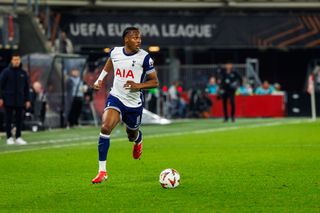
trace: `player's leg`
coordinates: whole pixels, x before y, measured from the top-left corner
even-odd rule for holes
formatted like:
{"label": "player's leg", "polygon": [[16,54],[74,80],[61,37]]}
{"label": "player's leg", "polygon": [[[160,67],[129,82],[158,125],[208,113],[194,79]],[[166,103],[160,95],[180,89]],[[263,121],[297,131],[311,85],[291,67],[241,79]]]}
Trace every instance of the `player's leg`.
{"label": "player's leg", "polygon": [[137,138],[139,133],[139,130],[138,129],[134,130],[132,130],[127,127],[126,130],[128,138],[128,139],[130,142],[134,142]]}
{"label": "player's leg", "polygon": [[222,95],[223,112],[224,114],[224,122],[227,122],[228,120],[228,105],[227,107],[228,101],[228,96],[226,92],[225,91]]}
{"label": "player's leg", "polygon": [[79,125],[79,120],[82,110],[83,102],[82,98],[78,97],[75,98],[76,104],[76,108],[75,112],[74,123],[75,125]]}
{"label": "player's leg", "polygon": [[24,109],[22,107],[18,107],[16,108],[15,109],[15,113],[16,129],[16,133],[15,135],[16,139],[16,143],[20,145],[24,145],[28,143],[26,141],[22,139],[21,134],[22,125],[23,119]]}
{"label": "player's leg", "polygon": [[140,157],[142,153],[142,132],[138,129],[134,130],[130,129],[127,127],[126,131],[128,136],[128,138],[130,142],[134,142],[133,151],[133,158],[136,159],[140,159]]}
{"label": "player's leg", "polygon": [[[110,140],[109,138],[112,131],[120,121],[120,114],[117,110],[110,108],[111,109],[107,109],[103,114],[102,119],[102,124],[100,132],[99,143],[98,147],[99,155],[99,161],[106,161],[108,150],[110,144]],[[105,170],[105,168],[101,168],[98,170]]]}
{"label": "player's leg", "polygon": [[69,127],[73,127],[74,125],[74,120],[75,114],[74,116],[75,112],[74,114],[75,108],[75,102],[73,97],[72,100],[72,101],[68,116],[68,123]]}
{"label": "player's leg", "polygon": [[15,143],[13,138],[12,135],[11,128],[12,130],[12,123],[13,111],[12,107],[5,107],[5,114],[6,128],[7,144],[10,145],[14,144]]}
{"label": "player's leg", "polygon": [[139,159],[142,153],[142,133],[139,129],[139,127],[141,123],[143,107],[141,106],[142,107],[132,108],[126,108],[126,114],[123,118],[124,124],[125,122],[127,126],[126,130],[128,138],[130,142],[134,142],[133,149],[133,158],[135,159]]}
{"label": "player's leg", "polygon": [[112,131],[120,121],[120,113],[116,109],[110,108],[103,113],[102,120],[102,124],[100,133],[98,146],[99,160],[99,173],[92,181],[92,183],[100,183],[106,179],[107,177],[106,164],[107,156],[110,144],[110,135]]}
{"label": "player's leg", "polygon": [[232,122],[235,122],[235,94],[233,93],[231,93],[230,96],[231,111],[231,116]]}

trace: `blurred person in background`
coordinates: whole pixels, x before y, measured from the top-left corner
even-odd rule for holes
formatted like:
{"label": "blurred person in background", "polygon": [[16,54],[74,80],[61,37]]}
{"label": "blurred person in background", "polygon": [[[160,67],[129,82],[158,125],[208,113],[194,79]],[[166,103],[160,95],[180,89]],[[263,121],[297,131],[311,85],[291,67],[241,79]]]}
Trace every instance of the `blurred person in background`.
{"label": "blurred person in background", "polygon": [[146,102],[148,105],[148,110],[154,113],[157,113],[157,101],[159,97],[159,89],[157,88],[150,88],[152,89],[148,89],[146,97]]}
{"label": "blurred person in background", "polygon": [[162,108],[164,117],[170,117],[170,107],[169,100],[168,87],[167,85],[163,85],[160,91],[161,92],[160,95],[162,107],[159,108]]}
{"label": "blurred person in background", "polygon": [[94,92],[92,88],[88,86],[86,82],[84,82],[83,90],[84,92],[84,101],[81,114],[82,114],[81,116],[82,120],[87,121],[89,121],[94,120],[93,116],[93,112],[91,111],[95,110],[93,104],[93,92]]}
{"label": "blurred person in background", "polygon": [[[31,105],[30,101],[29,84],[29,78],[26,71],[22,70],[21,58],[19,54],[13,54],[10,65],[1,72],[0,79],[0,107],[4,106],[6,115],[6,131],[7,141],[6,141],[8,145],[17,144],[23,145],[28,143],[21,138],[21,131],[24,115],[24,110],[26,106],[27,110]],[[13,117],[15,114],[15,128],[16,126],[15,141],[12,135],[12,129]]]}
{"label": "blurred person in background", "polygon": [[179,99],[178,86],[179,88],[179,81],[174,81],[169,88],[168,91],[169,109],[170,117],[174,117],[178,115]]}
{"label": "blurred person in background", "polygon": [[273,85],[273,89],[272,94],[276,95],[280,95],[285,93],[281,90],[281,85],[278,83],[274,83]]}
{"label": "blurred person in background", "polygon": [[67,34],[63,31],[62,31],[57,39],[55,40],[54,47],[56,53],[63,53],[72,54],[74,52],[73,45],[71,41],[67,36]]}
{"label": "blurred person in background", "polygon": [[192,89],[190,93],[189,109],[188,113],[188,117],[191,118],[209,118],[211,114],[211,110],[213,103],[211,99],[208,95],[209,95],[207,91],[202,91],[199,89]]}
{"label": "blurred person in background", "polygon": [[76,125],[79,125],[79,118],[81,114],[84,96],[84,90],[85,88],[82,80],[80,74],[81,74],[79,70],[77,69],[73,69],[70,71],[70,75],[67,81],[67,99],[70,103],[70,107],[68,115],[68,121],[69,127],[72,127]]}
{"label": "blurred person in background", "polygon": [[182,92],[182,88],[180,82],[175,80],[169,88],[168,93],[170,108],[169,106],[170,117],[173,118],[184,118],[186,115],[186,103],[180,94]]}
{"label": "blurred person in background", "polygon": [[217,95],[219,88],[218,84],[216,82],[216,78],[212,76],[211,78],[210,76],[209,82],[207,86],[207,91],[208,93],[213,95]]}
{"label": "blurred person in background", "polygon": [[255,94],[260,95],[268,95],[272,94],[273,90],[273,88],[272,88],[267,80],[265,80],[261,86],[260,86],[256,89]]}
{"label": "blurred person in background", "polygon": [[240,95],[247,96],[252,95],[253,91],[252,87],[251,86],[248,82],[246,78],[243,78],[242,81],[242,83],[238,88],[236,92],[236,95]]}
{"label": "blurred person in background", "polygon": [[[228,61],[225,65],[225,69],[221,72],[220,76],[219,95],[221,96],[223,105],[224,118],[224,122],[228,121],[229,117],[231,117],[232,122],[235,122],[235,94],[238,87],[241,83],[242,79],[240,75],[234,70],[232,62]],[[228,109],[228,101],[230,101],[231,109],[231,116],[229,116]]]}
{"label": "blurred person in background", "polygon": [[190,91],[189,100],[188,113],[187,117],[192,118],[199,118],[200,116],[199,101],[201,91],[198,89],[191,89]]}
{"label": "blurred person in background", "polygon": [[31,104],[31,112],[34,116],[36,120],[41,122],[41,125],[44,125],[47,107],[47,99],[46,94],[42,85],[39,81],[35,81],[32,85],[30,96]]}
{"label": "blurred person in background", "polygon": [[211,114],[211,111],[213,103],[210,97],[209,98],[209,93],[205,91],[202,91],[200,97],[199,101],[201,102],[197,103],[200,105],[201,118],[209,118]]}

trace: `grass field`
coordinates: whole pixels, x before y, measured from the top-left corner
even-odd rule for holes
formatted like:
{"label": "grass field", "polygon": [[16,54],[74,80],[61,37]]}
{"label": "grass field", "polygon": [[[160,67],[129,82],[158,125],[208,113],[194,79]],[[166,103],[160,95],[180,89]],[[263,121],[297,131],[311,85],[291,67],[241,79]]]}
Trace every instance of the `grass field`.
{"label": "grass field", "polygon": [[[119,126],[113,135],[108,158],[109,180],[101,184],[93,186],[90,182],[97,172],[97,145],[98,128],[86,127],[67,130],[56,130],[33,133],[25,133],[24,138],[31,143],[25,146],[7,146],[2,135],[0,147],[0,212],[308,212],[320,212],[320,122],[311,122],[307,120],[287,119],[243,119],[234,124],[224,124],[219,120],[189,120],[176,122],[168,126],[143,126],[144,138],[144,151],[141,160],[133,160],[131,154],[132,144],[126,141],[123,127]],[[164,168],[176,168],[181,174],[181,185],[174,190],[162,189],[158,181],[159,174]]]}

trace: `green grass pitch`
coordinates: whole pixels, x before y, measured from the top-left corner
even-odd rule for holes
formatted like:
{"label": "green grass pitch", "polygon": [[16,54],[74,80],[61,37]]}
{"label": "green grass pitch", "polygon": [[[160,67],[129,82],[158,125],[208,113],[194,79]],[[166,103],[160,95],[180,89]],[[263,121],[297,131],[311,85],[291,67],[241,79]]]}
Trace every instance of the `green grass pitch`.
{"label": "green grass pitch", "polygon": [[[90,127],[83,127],[67,130],[56,130],[33,133],[25,132],[24,137],[31,144],[24,146],[6,146],[3,134],[0,146],[0,212],[309,212],[320,212],[320,121],[312,122],[308,120],[288,119],[240,119],[234,124],[230,123],[224,124],[219,120],[193,120],[179,121],[167,126],[143,126],[144,140],[144,148],[141,160],[132,160],[132,145],[126,140],[123,126],[119,126],[113,133],[108,159],[109,180],[101,184],[92,185],[90,181],[97,174],[97,139],[100,128]],[[181,176],[181,185],[175,189],[163,189],[158,182],[159,175],[162,170],[171,167],[177,169]]]}

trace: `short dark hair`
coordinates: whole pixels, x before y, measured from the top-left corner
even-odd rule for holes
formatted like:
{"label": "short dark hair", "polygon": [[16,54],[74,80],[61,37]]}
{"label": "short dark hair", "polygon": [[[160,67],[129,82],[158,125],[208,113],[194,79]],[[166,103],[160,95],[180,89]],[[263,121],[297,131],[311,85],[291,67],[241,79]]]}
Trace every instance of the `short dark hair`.
{"label": "short dark hair", "polygon": [[139,29],[135,27],[128,27],[124,29],[126,30],[123,31],[122,38],[124,40],[126,35],[132,31],[139,31]]}
{"label": "short dark hair", "polygon": [[17,52],[13,52],[11,56],[11,58],[16,57],[20,57],[21,55]]}

